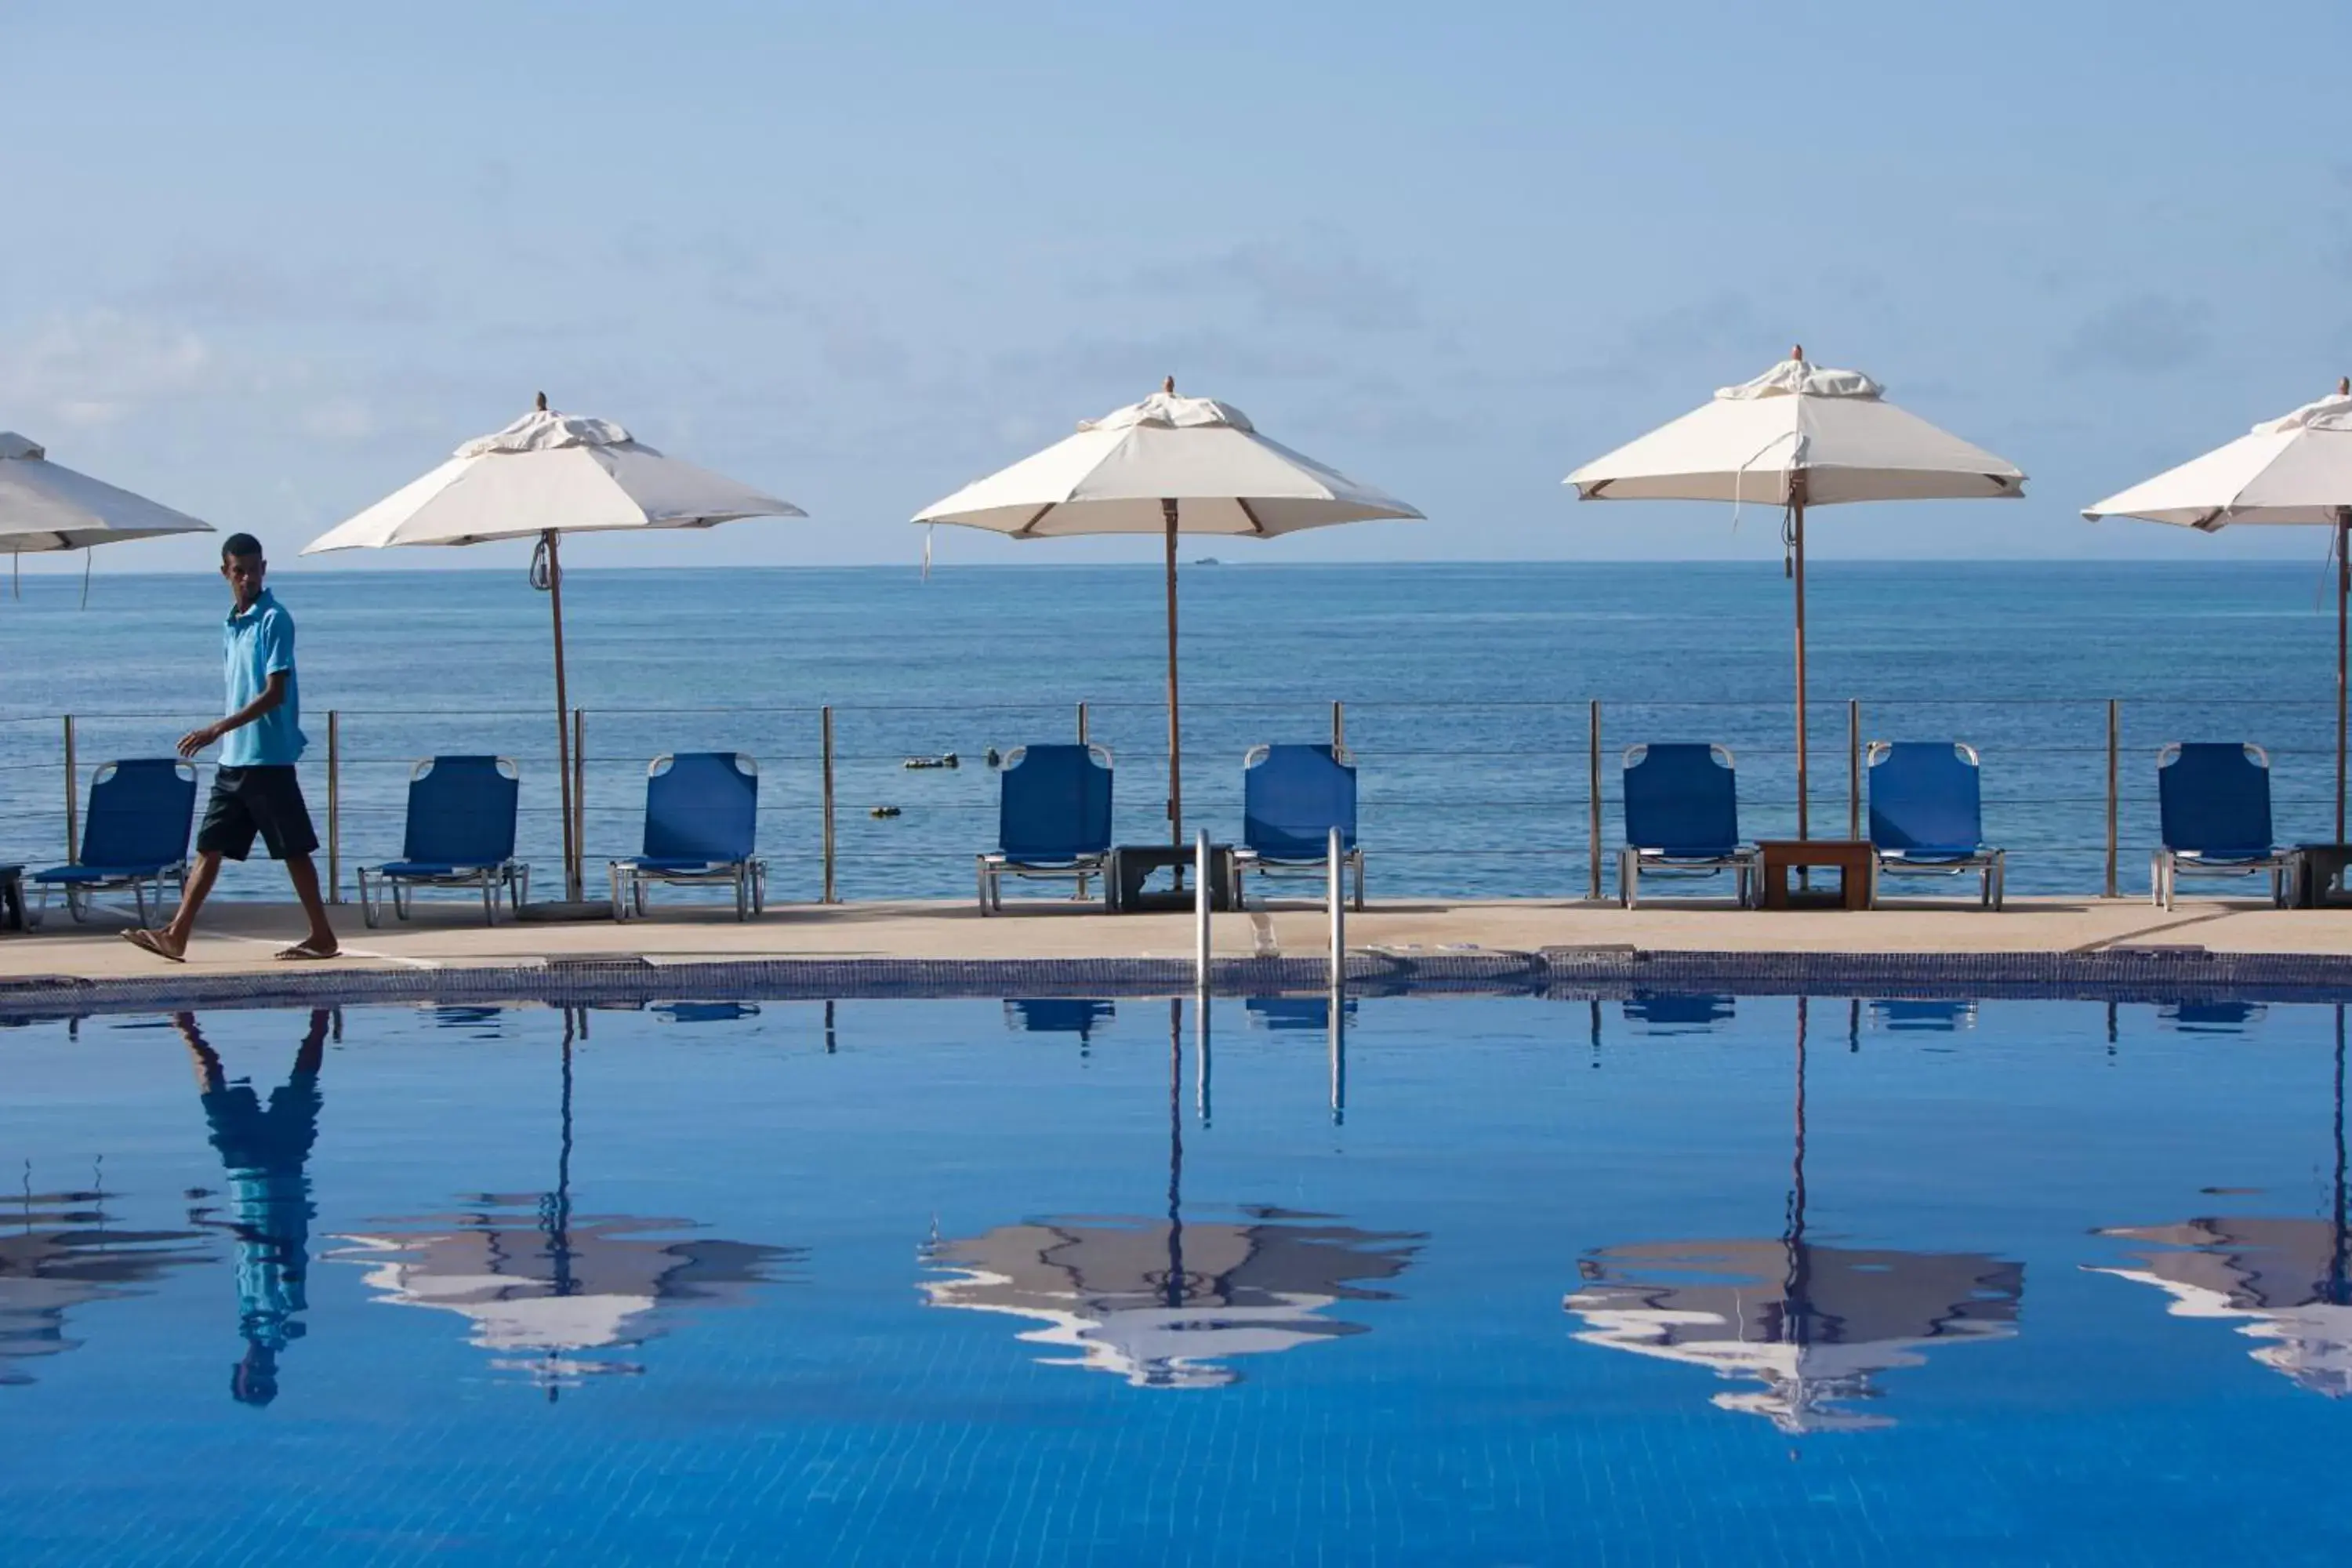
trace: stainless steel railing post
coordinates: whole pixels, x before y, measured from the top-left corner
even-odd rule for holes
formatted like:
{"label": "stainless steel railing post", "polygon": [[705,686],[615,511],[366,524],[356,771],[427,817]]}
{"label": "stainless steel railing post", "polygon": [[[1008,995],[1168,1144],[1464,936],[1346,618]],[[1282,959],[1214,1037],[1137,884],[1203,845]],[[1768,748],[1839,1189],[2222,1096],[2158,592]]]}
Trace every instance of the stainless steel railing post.
{"label": "stainless steel railing post", "polygon": [[1335,1005],[1343,995],[1346,983],[1345,885],[1342,836],[1338,826],[1328,828],[1327,842],[1327,903],[1328,917],[1328,982]]}
{"label": "stainless steel railing post", "polygon": [[822,902],[828,905],[838,902],[836,889],[835,770],[835,749],[833,708],[828,704],[821,709],[822,757]]}
{"label": "stainless steel railing post", "polygon": [[331,710],[328,712],[327,746],[328,901],[332,904],[342,904],[340,879],[341,864],[340,832],[340,739],[339,710]]}
{"label": "stainless steel railing post", "polygon": [[1862,767],[1861,706],[1859,699],[1850,699],[1848,707],[1849,738],[1849,840],[1860,840],[1862,836],[1861,784]]}
{"label": "stainless steel railing post", "polygon": [[1196,989],[1204,1006],[1211,989],[1211,849],[1208,833],[1202,828],[1196,831],[1195,858],[1195,910]]}
{"label": "stainless steel railing post", "polygon": [[2118,839],[2120,725],[2118,700],[2110,699],[2107,703],[2105,834],[2105,896],[2112,900],[2119,896]]}
{"label": "stainless steel railing post", "polygon": [[68,865],[79,864],[79,843],[76,721],[74,716],[68,714],[63,716],[64,772],[66,859]]}
{"label": "stainless steel railing post", "polygon": [[1602,858],[1601,706],[1598,699],[1590,702],[1589,723],[1589,858],[1588,899],[1597,903],[1602,897]]}
{"label": "stainless steel railing post", "polygon": [[[1089,744],[1089,718],[1087,702],[1081,700],[1076,704],[1076,742],[1082,748]],[[1088,877],[1082,871],[1077,875],[1072,898],[1074,902],[1086,902],[1088,898]]]}

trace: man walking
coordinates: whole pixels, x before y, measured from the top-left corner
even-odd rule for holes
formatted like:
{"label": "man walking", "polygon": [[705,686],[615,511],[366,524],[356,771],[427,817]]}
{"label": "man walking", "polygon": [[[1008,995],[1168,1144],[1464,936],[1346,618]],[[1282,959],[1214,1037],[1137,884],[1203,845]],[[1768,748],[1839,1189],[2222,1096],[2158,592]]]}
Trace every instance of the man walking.
{"label": "man walking", "polygon": [[223,858],[245,860],[257,834],[272,857],[283,862],[310,928],[305,939],[276,954],[289,960],[332,958],[340,949],[325,910],[311,856],[319,843],[299,786],[296,766],[307,742],[300,729],[293,618],[264,587],[267,566],[259,542],[248,533],[236,533],[224,542],[221,572],[235,599],[223,633],[227,716],[181,737],[177,752],[190,759],[216,741],[224,742],[209,801],[195,843],[197,860],[173,920],[161,930],[132,930],[123,934],[133,944],[173,962],[184,962],[195,918],[215,885]]}

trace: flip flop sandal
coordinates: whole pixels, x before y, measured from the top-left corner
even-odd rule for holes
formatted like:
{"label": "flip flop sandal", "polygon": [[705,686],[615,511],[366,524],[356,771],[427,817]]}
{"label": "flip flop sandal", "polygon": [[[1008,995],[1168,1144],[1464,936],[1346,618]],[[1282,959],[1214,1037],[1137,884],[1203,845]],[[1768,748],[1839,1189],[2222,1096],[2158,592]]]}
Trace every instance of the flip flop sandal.
{"label": "flip flop sandal", "polygon": [[172,963],[182,963],[185,962],[184,955],[172,952],[162,945],[159,933],[152,929],[135,928],[121,932],[123,940],[145,952]]}
{"label": "flip flop sandal", "polygon": [[278,951],[273,955],[278,961],[323,961],[340,956],[340,948],[331,951],[321,952],[307,940]]}

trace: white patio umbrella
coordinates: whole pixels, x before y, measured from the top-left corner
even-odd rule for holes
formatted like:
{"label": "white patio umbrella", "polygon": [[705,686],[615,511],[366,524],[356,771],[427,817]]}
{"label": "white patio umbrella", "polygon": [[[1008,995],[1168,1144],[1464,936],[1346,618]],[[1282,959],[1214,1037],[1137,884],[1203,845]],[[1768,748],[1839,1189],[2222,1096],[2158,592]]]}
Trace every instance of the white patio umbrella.
{"label": "white patio umbrella", "polygon": [[2254,426],[2249,434],[2085,509],[2083,515],[2093,521],[2118,515],[2185,526],[2210,533],[2234,524],[2315,524],[2331,528],[2338,566],[2338,638],[2336,837],[2346,837],[2347,600],[2352,600],[2352,564],[2347,564],[2346,544],[2352,537],[2352,379],[2344,379],[2334,395]]}
{"label": "white patio umbrella", "polygon": [[1165,538],[1170,776],[1169,818],[1174,841],[1182,842],[1177,648],[1177,537],[1180,532],[1264,539],[1328,525],[1380,519],[1420,519],[1421,511],[1260,435],[1241,410],[1212,399],[1176,395],[1171,376],[1158,394],[1078,426],[1077,434],[956,492],[916,515],[916,523],[960,523],[1027,539],[1094,534],[1159,533]]}
{"label": "white patio umbrella", "polygon": [[1807,363],[1801,344],[1785,360],[1748,383],[1719,389],[1708,404],[1580,468],[1567,478],[1581,500],[1685,500],[1764,503],[1783,507],[1787,571],[1794,584],[1798,837],[1808,836],[1804,521],[1809,507],[1864,501],[2021,497],[2025,476],[2012,465],[1885,401],[1882,385],[1858,372],[1825,368]]}
{"label": "white patio umbrella", "polygon": [[[47,459],[44,447],[14,431],[0,431],[0,548],[15,555],[79,550],[86,552],[99,545],[126,541],[214,531],[210,524]],[[84,605],[88,598],[89,556],[85,552]]]}
{"label": "white patio umbrella", "polygon": [[567,899],[581,899],[581,848],[572,780],[561,587],[559,537],[569,532],[696,528],[753,517],[802,517],[807,514],[788,502],[671,458],[638,442],[614,422],[551,411],[541,393],[535,410],[496,433],[467,442],[437,468],[313,541],[301,552],[305,555],[348,548],[467,544],[537,536],[531,580],[551,595]]}

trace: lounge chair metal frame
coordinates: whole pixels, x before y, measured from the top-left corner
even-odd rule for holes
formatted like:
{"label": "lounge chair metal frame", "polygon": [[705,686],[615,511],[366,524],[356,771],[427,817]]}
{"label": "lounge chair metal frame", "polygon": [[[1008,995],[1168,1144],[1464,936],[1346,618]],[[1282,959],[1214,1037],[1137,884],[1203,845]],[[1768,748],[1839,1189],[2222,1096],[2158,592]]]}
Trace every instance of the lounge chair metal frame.
{"label": "lounge chair metal frame", "polygon": [[[2166,743],[2158,752],[2161,834],[2167,841],[2151,855],[2151,900],[2168,911],[2173,910],[2179,878],[2231,878],[2269,873],[2273,908],[2288,904],[2297,857],[2271,842],[2270,762],[2266,750],[2251,742]],[[2247,763],[2262,772],[2261,845],[2179,847],[2170,843],[2170,805],[2164,796],[2171,776],[2168,772],[2190,750],[2223,754],[2235,746]]]}
{"label": "lounge chair metal frame", "polygon": [[[196,771],[187,761],[175,758],[110,760],[93,770],[82,832],[80,853],[77,864],[37,870],[27,879],[38,896],[24,912],[28,928],[40,926],[52,887],[61,889],[68,916],[76,924],[87,921],[92,894],[128,888],[133,894],[141,927],[149,926],[162,908],[165,882],[175,882],[184,896],[189,871],[187,847],[193,829]],[[124,857],[109,837],[114,819],[100,793],[133,788],[132,781],[153,775],[158,769],[168,769],[184,788],[176,859],[152,858],[148,852]],[[155,908],[151,910],[146,891],[152,883]],[[150,852],[155,846],[140,846]]]}
{"label": "lounge chair metal frame", "polygon": [[[1066,857],[1022,858],[1004,848],[1003,791],[1032,750],[1045,751],[1048,747],[1014,746],[1001,756],[999,848],[976,855],[976,879],[979,908],[983,918],[1003,911],[1002,881],[1006,876],[1025,880],[1068,880],[1076,883],[1073,900],[1084,899],[1087,878],[1104,877],[1106,898],[1109,890],[1108,882],[1111,816],[1108,798],[1105,798],[1101,847],[1084,849]],[[1109,749],[1097,743],[1087,742],[1055,750],[1083,751],[1108,780],[1113,773],[1113,758]]]}
{"label": "lounge chair metal frame", "polygon": [[[1628,842],[1617,851],[1620,905],[1628,910],[1637,907],[1639,878],[1643,874],[1668,879],[1710,876],[1728,870],[1734,874],[1738,907],[1752,908],[1760,890],[1760,849],[1751,845],[1736,843],[1727,847],[1711,847],[1697,850],[1632,843],[1633,825],[1628,821]],[[1637,743],[1623,751],[1621,773],[1627,774],[1643,764],[1654,750],[1666,750],[1666,744]],[[1716,763],[1733,776],[1735,823],[1736,827],[1736,760],[1729,747],[1711,742],[1704,746]]]}
{"label": "lounge chair metal frame", "polygon": [[479,889],[486,925],[495,924],[496,892],[503,888],[511,912],[517,912],[529,897],[529,867],[512,855],[514,832],[513,795],[509,795],[503,854],[494,858],[446,858],[434,852],[447,846],[433,844],[429,831],[420,846],[417,820],[417,793],[437,771],[449,777],[458,770],[476,771],[486,763],[498,778],[519,789],[519,767],[512,758],[450,755],[420,759],[412,768],[409,803],[402,860],[355,868],[363,923],[372,930],[381,925],[383,903],[388,901],[396,919],[408,921],[414,889]]}
{"label": "lounge chair metal frame", "polygon": [[[1876,863],[1876,877],[1950,878],[1975,872],[1980,876],[1979,907],[1997,911],[2002,909],[2005,893],[2005,850],[1982,844],[1980,820],[1976,828],[1978,842],[1972,845],[1882,847],[1882,816],[1874,795],[1869,807],[1869,836]],[[1943,742],[1895,742],[1872,740],[1866,747],[1865,773],[1875,784],[1876,770],[1902,746],[1940,746]],[[1949,742],[1956,758],[1970,770],[1981,769],[1979,754],[1967,742]],[[1872,907],[1877,907],[1878,882],[1873,879]],[[1980,800],[1973,804],[1980,811]]]}
{"label": "lounge chair metal frame", "polygon": [[[764,912],[765,859],[750,851],[756,831],[756,795],[759,767],[754,758],[740,752],[663,753],[649,762],[645,848],[639,856],[608,862],[613,916],[617,922],[646,915],[645,891],[648,884],[730,886],[734,889],[737,918],[741,921]],[[685,844],[666,846],[689,852],[666,855],[657,846],[673,826],[657,815],[656,796],[660,780],[676,773],[679,763],[691,762],[698,766],[711,761],[731,764],[739,775],[750,781],[751,815],[742,837],[742,855],[731,857],[722,852],[702,858],[698,849]]]}
{"label": "lounge chair metal frame", "polygon": [[[1352,877],[1351,908],[1360,912],[1365,907],[1364,852],[1357,839],[1354,790],[1354,758],[1345,746],[1338,743],[1280,747],[1280,751],[1317,752],[1345,772],[1348,783],[1345,821],[1329,824],[1313,840],[1313,853],[1275,853],[1247,841],[1260,827],[1259,818],[1247,803],[1251,783],[1277,748],[1262,742],[1244,753],[1244,843],[1234,847],[1235,897],[1241,900],[1244,878],[1251,871],[1266,879],[1286,877],[1318,879],[1327,896],[1330,869],[1328,842],[1328,826],[1341,828],[1341,864]],[[1293,837],[1286,827],[1271,827],[1272,832]]]}

